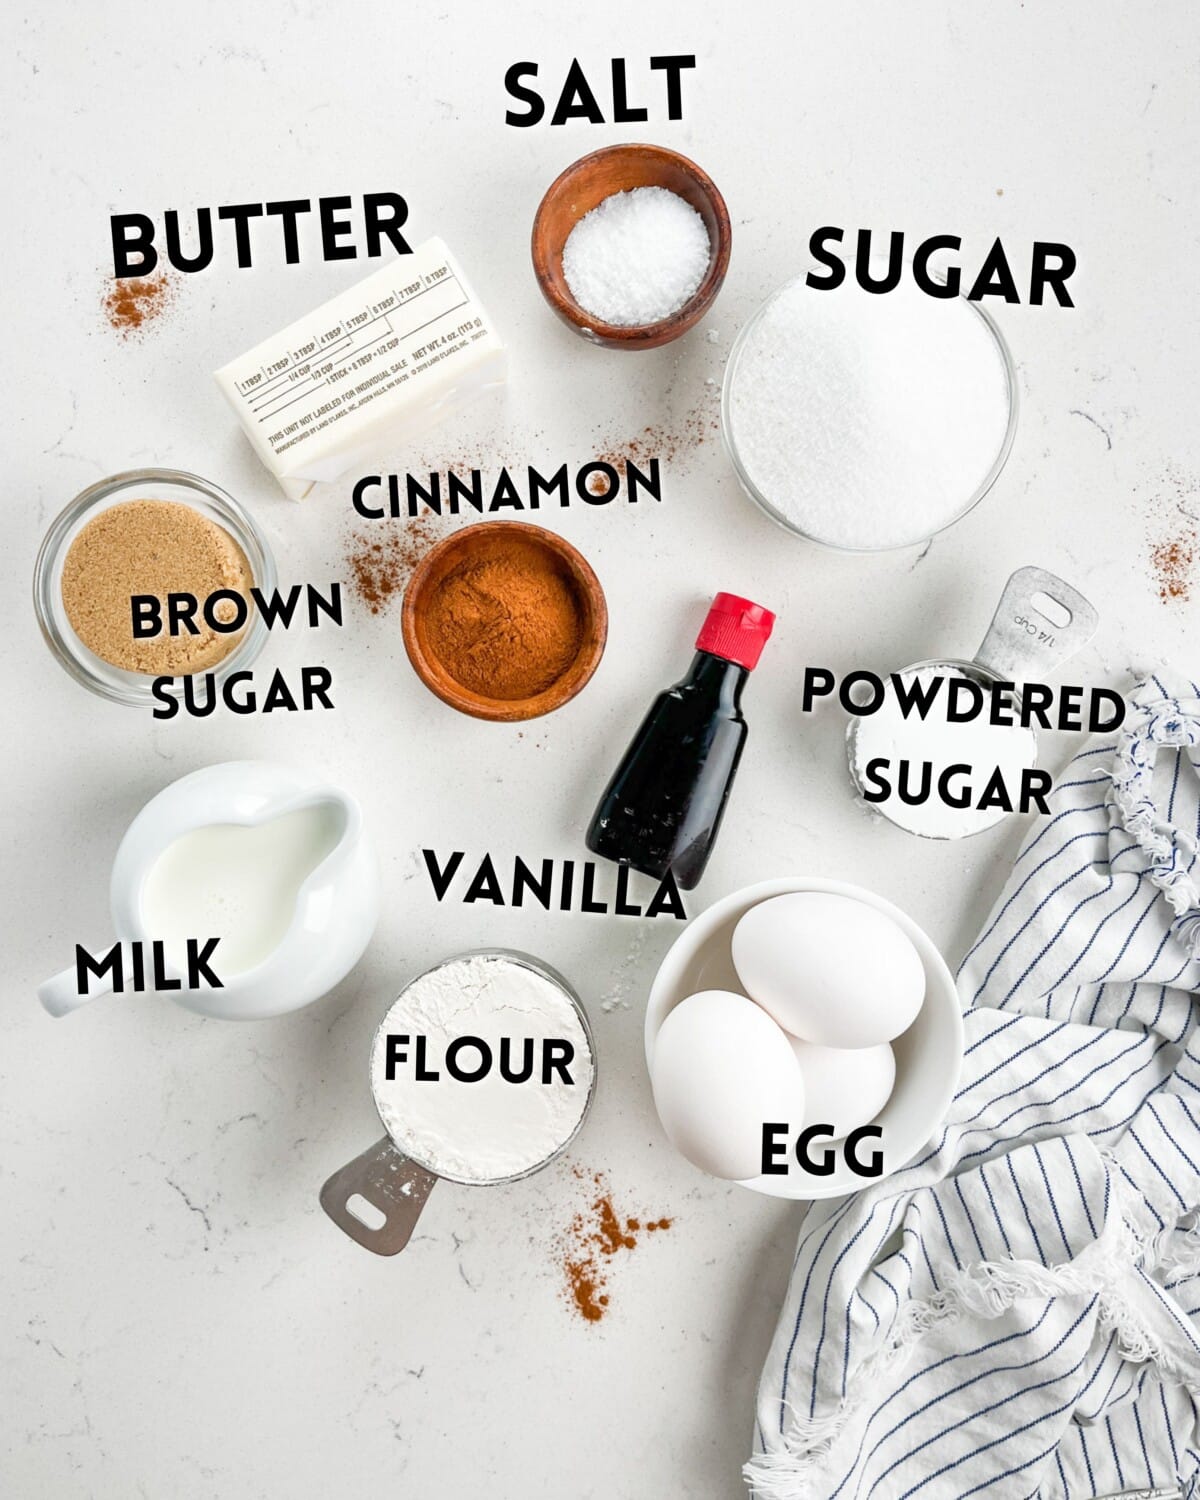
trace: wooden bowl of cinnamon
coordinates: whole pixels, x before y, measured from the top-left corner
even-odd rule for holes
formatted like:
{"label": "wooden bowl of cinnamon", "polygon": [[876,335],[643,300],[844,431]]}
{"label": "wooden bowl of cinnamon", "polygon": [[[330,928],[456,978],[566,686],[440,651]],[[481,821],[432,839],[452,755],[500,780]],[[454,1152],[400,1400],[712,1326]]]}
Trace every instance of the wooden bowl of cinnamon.
{"label": "wooden bowl of cinnamon", "polygon": [[603,591],[594,571],[575,547],[550,530],[516,521],[473,523],[444,540],[426,555],[407,585],[402,612],[403,641],[410,661],[421,680],[439,699],[461,712],[485,720],[515,722],[538,717],[563,706],[587,684],[600,661],[607,637],[607,609]]}

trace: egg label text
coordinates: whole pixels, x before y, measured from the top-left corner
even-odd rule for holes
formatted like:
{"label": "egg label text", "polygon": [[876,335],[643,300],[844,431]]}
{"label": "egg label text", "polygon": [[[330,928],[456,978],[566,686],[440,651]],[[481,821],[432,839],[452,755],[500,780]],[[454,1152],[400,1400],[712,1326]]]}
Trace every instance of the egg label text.
{"label": "egg label text", "polygon": [[[820,1139],[834,1140],[834,1126],[818,1123],[807,1126],[799,1132],[793,1150],[801,1169],[817,1177],[832,1176],[836,1169],[837,1149],[827,1146],[822,1149],[819,1156],[813,1154],[812,1143]],[[883,1170],[882,1150],[878,1147],[860,1155],[859,1147],[863,1141],[882,1141],[882,1129],[877,1125],[865,1125],[849,1132],[840,1144],[841,1153],[849,1170],[858,1176],[869,1179],[881,1177]],[[787,1138],[791,1129],[786,1123],[763,1123],[762,1132],[761,1175],[787,1175],[789,1171]]]}
{"label": "egg label text", "polygon": [[570,1040],[558,1038],[500,1038],[497,1045],[474,1035],[457,1036],[447,1045],[439,1067],[430,1065],[426,1035],[400,1033],[386,1035],[385,1076],[388,1082],[394,1081],[402,1064],[411,1064],[411,1076],[414,1082],[440,1082],[444,1075],[457,1082],[470,1084],[481,1081],[492,1073],[494,1063],[499,1078],[508,1083],[521,1084],[535,1081],[535,1053],[540,1042],[536,1081],[543,1085],[575,1083],[568,1069],[575,1056],[575,1046]]}

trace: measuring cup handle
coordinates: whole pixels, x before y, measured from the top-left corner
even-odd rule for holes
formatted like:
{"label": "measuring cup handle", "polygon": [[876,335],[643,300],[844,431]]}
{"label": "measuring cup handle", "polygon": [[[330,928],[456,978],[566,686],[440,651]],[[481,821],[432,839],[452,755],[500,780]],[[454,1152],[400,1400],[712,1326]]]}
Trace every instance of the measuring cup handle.
{"label": "measuring cup handle", "polygon": [[[1015,571],[1007,582],[995,614],[974,661],[1001,679],[1019,684],[1050,673],[1083,648],[1094,635],[1100,619],[1096,610],[1078,591],[1048,570],[1028,565]],[[1067,618],[1065,623],[1046,614],[1036,601],[1041,594]]]}
{"label": "measuring cup handle", "polygon": [[[437,1178],[402,1154],[387,1136],[333,1174],[320,1189],[320,1204],[328,1216],[355,1242],[376,1254],[389,1256],[399,1253],[406,1247]],[[384,1220],[375,1228],[354,1212],[349,1203],[358,1196]]]}
{"label": "measuring cup handle", "polygon": [[72,966],[40,984],[37,990],[38,998],[45,1010],[53,1017],[61,1018],[97,998],[112,993],[113,985],[111,975],[93,976],[95,984],[89,985],[89,993],[80,993],[77,968]]}

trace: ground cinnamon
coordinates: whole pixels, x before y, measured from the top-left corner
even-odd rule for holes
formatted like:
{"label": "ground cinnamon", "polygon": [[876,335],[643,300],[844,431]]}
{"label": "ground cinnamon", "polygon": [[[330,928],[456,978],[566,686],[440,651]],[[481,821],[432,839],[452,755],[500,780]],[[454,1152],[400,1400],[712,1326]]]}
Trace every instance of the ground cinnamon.
{"label": "ground cinnamon", "polygon": [[1190,599],[1193,583],[1193,568],[1197,552],[1196,532],[1182,531],[1179,535],[1160,541],[1151,547],[1150,558],[1160,598],[1164,603]]}
{"label": "ground cinnamon", "polygon": [[402,594],[412,574],[424,556],[440,538],[439,517],[419,516],[396,528],[352,531],[347,539],[348,548],[346,557],[353,594],[372,614],[381,614],[394,597]]}
{"label": "ground cinnamon", "polygon": [[174,300],[175,284],[163,274],[150,277],[119,278],[106,292],[103,301],[104,311],[109,325],[124,339],[142,334],[146,324],[161,316]]}
{"label": "ground cinnamon", "polygon": [[575,589],[565,569],[548,550],[519,537],[494,540],[488,547],[460,562],[435,586],[427,607],[424,630],[428,647],[448,674],[465,689],[484,698],[519,702],[539,695],[559,679],[577,657],[583,640],[583,615]]}
{"label": "ground cinnamon", "polygon": [[664,1217],[646,1221],[620,1215],[615,1208],[608,1182],[602,1173],[588,1174],[575,1167],[575,1176],[588,1187],[589,1205],[574,1216],[560,1246],[566,1294],[569,1305],[588,1323],[596,1323],[605,1316],[609,1306],[608,1267],[611,1257],[620,1251],[637,1249],[640,1234],[664,1231],[671,1227],[671,1219]]}
{"label": "ground cinnamon", "polygon": [[1153,488],[1137,494],[1147,520],[1146,550],[1150,569],[1150,578],[1160,600],[1167,605],[1185,605],[1194,595],[1200,575],[1200,484],[1189,471],[1171,462],[1163,475],[1154,481]]}
{"label": "ground cinnamon", "polygon": [[[629,462],[644,469],[654,457],[670,464],[685,458],[711,438],[719,429],[719,388],[714,385],[706,388],[703,396],[692,406],[680,414],[647,426],[631,437],[606,436],[597,443],[596,459],[616,469],[621,478],[625,478]],[[587,484],[593,494],[603,494],[607,485],[603,474],[593,474]]]}

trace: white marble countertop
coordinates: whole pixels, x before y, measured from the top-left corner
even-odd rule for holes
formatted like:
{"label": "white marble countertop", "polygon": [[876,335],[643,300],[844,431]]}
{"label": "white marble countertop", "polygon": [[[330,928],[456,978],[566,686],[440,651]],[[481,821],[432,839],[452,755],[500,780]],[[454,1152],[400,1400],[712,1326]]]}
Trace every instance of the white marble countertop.
{"label": "white marble countertop", "polygon": [[[14,1499],[325,1500],[329,1495],[735,1497],[751,1431],[752,1391],[787,1273],[799,1210],[702,1177],[665,1145],[653,1114],[640,1048],[643,997],[676,923],[437,903],[419,861],[423,846],[501,860],[579,857],[592,803],[650,696],[683,670],[704,600],[719,587],[756,596],[780,614],[776,633],[745,695],[751,741],[719,848],[691,911],[747,882],[798,870],[867,883],[911,912],[955,960],[988,906],[1022,834],[1019,819],[959,846],[920,843],[870,817],[850,791],[837,712],[801,716],[797,688],[803,663],[882,668],[975,649],[1011,569],[1035,561],[1063,574],[1101,607],[1101,631],[1070,674],[1078,682],[1118,684],[1133,664],[1164,658],[1195,666],[1197,602],[1159,599],[1152,549],[1190,535],[1198,509],[1197,172],[1195,18],[1182,0],[1137,17],[1111,0],[1043,9],[1006,0],[978,14],[947,3],[658,8],[622,1],[569,16],[552,4],[405,6],[110,4],[89,10],[52,0],[4,23],[5,169],[10,238],[2,387],[8,422],[2,661],[9,714],[6,1002],[0,1051],[0,1388],[5,1392],[0,1491]],[[425,692],[403,658],[397,613],[354,612],[341,632],[272,640],[271,665],[324,659],[335,673],[335,712],[164,722],[89,696],[53,664],[27,604],[32,561],[45,526],[74,493],[108,473],[149,464],[195,469],[246,501],[270,535],[285,579],[346,578],[349,486],[330,485],[300,507],[283,499],[249,452],[208,372],[369,270],[317,260],[236,270],[230,258],[183,282],[169,317],[123,344],[101,317],[110,213],[384,190],[407,196],[413,241],[440,233],[459,255],[512,349],[508,395],[390,459],[397,471],[453,462],[579,464],[654,427],[665,474],[663,501],[541,513],[594,562],[611,604],[609,651],[586,693],[550,719],[511,728],[462,719]],[[1034,238],[1076,247],[1075,306],[998,310],[1019,369],[1022,415],[1011,462],[981,507],[922,553],[840,558],[790,541],[741,496],[711,421],[730,339],[763,297],[801,265],[808,234],[822,224],[962,235],[978,256],[997,234],[1021,258]],[[123,829],[148,797],[184,771],[245,755],[309,765],[361,798],[384,860],[384,917],[367,957],[347,981],[312,1009],[277,1021],[231,1026],[147,997],[112,998],[56,1023],[35,1004],[34,985],[106,933],[106,872]],[[507,1190],[438,1189],[408,1252],[377,1260],[338,1234],[316,1203],[321,1181],[378,1134],[367,1079],[368,1039],[400,982],[437,957],[489,942],[525,948],[563,970],[582,991],[596,1032],[601,1080],[594,1113],[565,1163]],[[548,180],[580,153],[638,137],[683,149],[723,187],[735,226],[730,276],[704,327],[676,345],[634,358],[588,348],[552,318],[531,278],[527,226]],[[505,127],[504,68],[525,57],[559,79],[573,55],[601,82],[614,55],[654,107],[647,125]],[[612,1263],[607,1317],[587,1326],[563,1299],[560,1238],[588,1195],[575,1170],[605,1173],[619,1212],[673,1221]],[[646,59],[694,51],[682,122],[667,123]]]}

